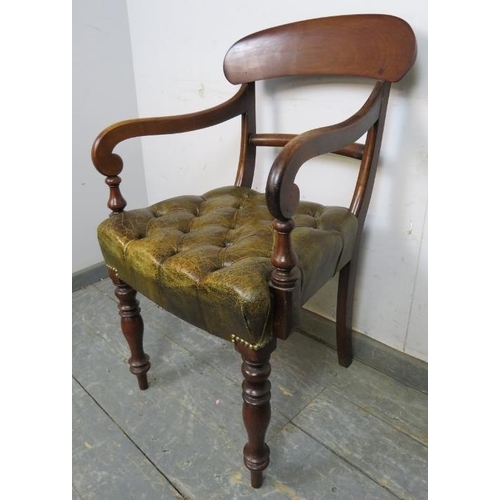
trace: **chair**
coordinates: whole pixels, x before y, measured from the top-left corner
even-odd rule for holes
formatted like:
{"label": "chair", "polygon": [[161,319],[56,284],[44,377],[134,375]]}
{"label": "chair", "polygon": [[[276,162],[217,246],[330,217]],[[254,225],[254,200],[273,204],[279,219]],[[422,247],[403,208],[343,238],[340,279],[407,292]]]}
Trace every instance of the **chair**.
{"label": "chair", "polygon": [[[416,59],[416,44],[413,31],[406,22],[394,16],[369,14],[320,18],[279,26],[252,34],[233,44],[224,59],[224,73],[231,83],[241,85],[233,98],[215,107],[196,113],[167,117],[133,119],[109,126],[97,137],[92,150],[92,161],[110,189],[109,206],[112,215],[98,226],[98,239],[119,303],[122,330],[131,349],[130,368],[142,390],[148,387],[149,356],[143,351],[143,324],[136,292],[142,293],[165,310],[210,333],[232,342],[242,358],[243,390],[243,420],[249,438],[243,452],[245,466],[250,470],[252,487],[260,488],[269,459],[269,449],[264,439],[270,420],[270,357],[280,339],[285,341],[298,325],[301,306],[333,276],[339,272],[336,333],[339,364],[347,368],[352,361],[351,322],[355,277],[361,236],[374,182],[391,83],[402,79]],[[119,142],[135,137],[186,132],[215,125],[242,115],[240,156],[234,186],[222,187],[200,195],[192,193],[156,203],[150,207],[125,211],[126,202],[120,191],[122,159],[112,151]],[[373,79],[374,87],[366,102],[353,116],[340,123],[297,134],[257,133],[255,114],[255,82],[266,78],[332,75]],[[325,206],[300,200],[299,189],[294,182],[298,170],[309,159],[329,152],[361,160],[350,207]],[[251,190],[257,147],[283,147],[270,169],[265,194]],[[357,142],[366,133],[365,144]]]}

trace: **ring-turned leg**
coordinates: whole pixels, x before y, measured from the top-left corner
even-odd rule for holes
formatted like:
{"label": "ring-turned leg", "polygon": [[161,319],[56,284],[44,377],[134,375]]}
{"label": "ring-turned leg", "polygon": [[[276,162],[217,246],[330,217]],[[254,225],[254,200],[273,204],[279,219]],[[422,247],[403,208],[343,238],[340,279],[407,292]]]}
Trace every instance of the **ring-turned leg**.
{"label": "ring-turned leg", "polygon": [[263,472],[269,464],[269,448],[265,441],[265,436],[271,417],[271,408],[270,404],[271,392],[271,385],[268,379],[271,372],[271,366],[269,362],[271,353],[276,347],[276,339],[274,339],[260,350],[253,350],[241,343],[235,343],[236,350],[242,355],[242,372],[244,379],[242,386],[243,406],[242,412],[243,420],[248,436],[248,442],[244,448],[243,454],[246,467],[250,470],[252,487],[259,488],[263,482]]}
{"label": "ring-turned leg", "polygon": [[124,335],[130,348],[131,354],[129,361],[130,369],[131,373],[137,376],[139,387],[143,391],[148,388],[147,372],[150,368],[149,356],[143,352],[143,337],[144,325],[140,312],[139,301],[135,299],[137,292],[131,287],[120,279],[115,271],[109,269],[109,275],[115,285],[115,295],[119,301],[118,307],[121,318],[121,328]]}
{"label": "ring-turned leg", "polygon": [[354,292],[355,270],[355,264],[351,261],[340,270],[339,277],[337,303],[336,334],[338,361],[341,366],[348,367],[352,362],[352,319]]}

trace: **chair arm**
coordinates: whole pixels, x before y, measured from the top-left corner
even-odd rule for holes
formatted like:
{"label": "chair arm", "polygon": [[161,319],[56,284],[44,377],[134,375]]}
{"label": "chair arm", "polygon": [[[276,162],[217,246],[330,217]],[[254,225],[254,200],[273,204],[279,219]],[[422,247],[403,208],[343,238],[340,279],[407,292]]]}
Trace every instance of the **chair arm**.
{"label": "chair arm", "polygon": [[123,168],[123,162],[120,156],[113,153],[113,149],[118,143],[131,138],[142,136],[170,134],[191,131],[208,127],[218,124],[245,113],[248,106],[248,95],[247,91],[248,85],[244,84],[232,98],[220,105],[198,112],[188,114],[162,117],[132,119],[116,123],[103,130],[96,139],[92,148],[92,160],[95,167],[100,173],[106,176],[117,176]]}
{"label": "chair arm", "polygon": [[296,266],[297,258],[292,243],[291,234],[295,224],[292,217],[299,204],[300,196],[299,188],[294,182],[298,170],[306,161],[314,157],[344,148],[357,140],[375,124],[379,118],[384,98],[387,94],[389,83],[378,81],[368,99],[358,112],[343,122],[332,126],[315,129],[296,136],[285,145],[271,167],[266,186],[266,201],[269,210],[274,217],[273,227],[275,234],[275,242],[271,258],[273,269],[271,273],[270,286],[274,298],[275,308],[273,331],[278,338],[285,339],[292,333],[299,323],[301,300],[300,272]]}
{"label": "chair arm", "polygon": [[299,204],[300,196],[299,188],[294,182],[298,170],[306,161],[314,157],[344,148],[358,139],[373,126],[379,117],[385,87],[391,84],[378,80],[364,105],[352,116],[341,123],[330,126],[314,129],[298,135],[286,144],[273,163],[268,177],[266,189],[266,201],[271,214],[279,220],[286,221],[292,217]]}

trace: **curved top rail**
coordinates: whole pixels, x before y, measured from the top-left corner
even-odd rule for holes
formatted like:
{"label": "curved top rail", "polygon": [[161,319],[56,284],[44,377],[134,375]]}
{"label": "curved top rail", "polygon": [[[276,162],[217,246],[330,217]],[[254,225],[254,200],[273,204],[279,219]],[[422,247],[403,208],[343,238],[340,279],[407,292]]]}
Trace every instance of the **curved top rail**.
{"label": "curved top rail", "polygon": [[234,84],[243,83],[270,78],[297,75],[331,75],[364,77],[391,82],[399,81],[411,67],[416,59],[417,49],[414,32],[407,22],[395,16],[379,14],[358,14],[314,19],[292,23],[267,29],[242,38],[229,49],[224,60],[224,72],[228,80]]}

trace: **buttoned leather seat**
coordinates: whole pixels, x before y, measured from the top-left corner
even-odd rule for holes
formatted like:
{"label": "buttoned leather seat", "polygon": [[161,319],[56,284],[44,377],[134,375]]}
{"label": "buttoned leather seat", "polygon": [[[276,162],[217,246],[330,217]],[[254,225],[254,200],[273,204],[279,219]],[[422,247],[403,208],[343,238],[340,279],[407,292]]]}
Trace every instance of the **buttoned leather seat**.
{"label": "buttoned leather seat", "polygon": [[[266,204],[265,195],[248,188],[231,186],[217,189],[200,196],[182,196],[157,203],[148,208],[128,211],[119,217],[111,217],[98,227],[98,238],[106,263],[117,271],[121,279],[169,312],[211,333],[231,341],[243,341],[253,348],[260,348],[272,338],[272,310],[269,283],[272,266],[270,258],[273,246],[272,216]],[[294,217],[295,228],[292,234],[292,244],[297,255],[301,278],[301,299],[303,304],[330,278],[351,259],[357,231],[357,218],[344,207],[327,207],[311,202],[301,202]]]}
{"label": "buttoned leather seat", "polygon": [[[95,139],[91,159],[111,190],[108,205],[113,214],[98,227],[98,240],[115,289],[122,329],[132,352],[128,363],[142,390],[148,388],[147,374],[152,364],[143,348],[143,322],[136,296],[138,292],[185,321],[233,343],[242,357],[243,421],[249,438],[242,454],[254,488],[261,487],[270,452],[264,438],[270,421],[270,357],[277,345],[277,339],[286,340],[299,325],[301,306],[333,276],[339,274],[335,336],[340,366],[348,367],[352,361],[351,323],[354,297],[354,285],[362,232],[375,178],[391,84],[400,80],[412,66],[416,56],[415,36],[409,24],[393,16],[369,14],[320,18],[274,27],[242,38],[229,49],[224,61],[224,73],[230,82],[241,86],[232,98],[213,108],[185,115],[131,119],[111,125]],[[203,194],[195,192],[162,201],[146,208],[125,210],[126,202],[120,190],[123,161],[113,150],[121,142],[134,137],[182,133],[213,126],[236,117],[241,119],[240,155],[234,186],[221,187]],[[360,110],[342,122],[296,134],[258,133],[256,123],[256,81],[281,77],[327,76],[366,78],[374,87]],[[350,158],[358,165],[358,175],[349,207],[326,206],[300,200],[300,191],[294,180],[300,168],[311,158],[330,153]],[[270,168],[264,194],[252,190],[257,147],[283,147]]]}

